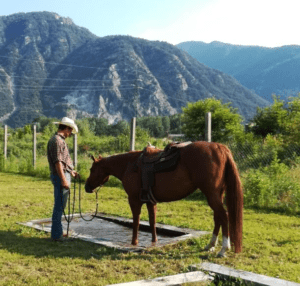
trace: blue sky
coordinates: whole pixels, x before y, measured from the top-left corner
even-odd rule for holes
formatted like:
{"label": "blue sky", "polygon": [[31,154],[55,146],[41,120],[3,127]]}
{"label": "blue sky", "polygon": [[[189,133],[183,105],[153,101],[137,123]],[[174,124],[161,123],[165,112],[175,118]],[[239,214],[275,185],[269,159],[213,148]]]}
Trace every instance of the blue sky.
{"label": "blue sky", "polygon": [[186,41],[201,41],[205,42],[218,41],[240,45],[254,45],[272,47],[295,44],[300,46],[300,37],[298,36],[300,0],[146,0],[27,0],[9,0],[1,4],[0,15],[4,16],[21,12],[47,11],[54,12],[64,17],[70,17],[75,24],[86,28],[99,37],[110,35],[128,35],[153,40],[165,41],[174,44]]}

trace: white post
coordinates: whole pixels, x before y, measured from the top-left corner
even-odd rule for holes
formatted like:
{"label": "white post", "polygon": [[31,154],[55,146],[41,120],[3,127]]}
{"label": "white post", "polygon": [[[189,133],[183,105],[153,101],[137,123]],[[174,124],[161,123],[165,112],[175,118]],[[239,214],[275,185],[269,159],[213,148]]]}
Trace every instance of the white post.
{"label": "white post", "polygon": [[73,146],[74,152],[73,156],[74,162],[74,167],[76,171],[77,167],[77,134],[74,134],[73,137]]}
{"label": "white post", "polygon": [[136,121],[136,117],[133,117],[131,121],[130,139],[130,151],[134,151],[135,149],[135,137]]}
{"label": "white post", "polygon": [[7,125],[5,125],[4,128],[4,158],[6,161],[7,157],[7,140],[8,134],[7,129]]}
{"label": "white post", "polygon": [[207,112],[209,113],[206,113],[205,120],[205,141],[210,142],[211,142],[211,112]]}
{"label": "white post", "polygon": [[34,123],[33,128],[33,166],[35,170],[36,168],[36,142],[37,144],[36,137],[36,126]]}

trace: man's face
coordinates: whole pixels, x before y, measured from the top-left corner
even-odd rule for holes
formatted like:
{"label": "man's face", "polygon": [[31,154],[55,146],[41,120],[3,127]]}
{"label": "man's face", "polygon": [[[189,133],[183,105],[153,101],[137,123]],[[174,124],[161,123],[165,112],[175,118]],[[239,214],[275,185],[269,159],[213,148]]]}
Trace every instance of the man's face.
{"label": "man's face", "polygon": [[70,137],[72,134],[73,129],[71,127],[67,127],[67,137]]}

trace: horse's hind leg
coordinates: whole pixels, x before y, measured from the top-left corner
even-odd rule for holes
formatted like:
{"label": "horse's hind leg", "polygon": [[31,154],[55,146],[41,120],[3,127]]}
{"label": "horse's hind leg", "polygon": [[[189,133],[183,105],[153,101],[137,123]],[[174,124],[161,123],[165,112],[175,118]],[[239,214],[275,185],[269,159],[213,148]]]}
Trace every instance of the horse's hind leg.
{"label": "horse's hind leg", "polygon": [[156,224],[156,216],[157,206],[151,203],[147,203],[147,207],[149,216],[149,222],[152,235],[152,241],[153,243],[157,242]]}
{"label": "horse's hind leg", "polygon": [[132,245],[137,245],[138,243],[138,232],[140,220],[140,216],[142,204],[140,201],[136,200],[129,199],[129,202],[131,209],[133,217],[133,230],[132,241]]}
{"label": "horse's hind leg", "polygon": [[218,235],[220,228],[221,225],[222,227],[222,233],[223,237],[222,248],[220,252],[219,251],[218,256],[223,257],[225,256],[225,252],[230,248],[229,234],[228,225],[228,217],[226,212],[223,206],[222,194],[218,195],[207,197],[209,206],[211,207],[214,212],[214,217],[215,227],[214,229],[212,238],[210,242],[206,247],[207,248],[204,249],[213,251],[215,246],[217,242]]}
{"label": "horse's hind leg", "polygon": [[214,221],[215,225],[213,233],[211,240],[208,244],[204,249],[207,251],[211,251],[211,252],[215,251],[215,246],[217,245],[218,241],[218,236],[221,225],[219,222],[219,221],[215,214],[214,217]]}

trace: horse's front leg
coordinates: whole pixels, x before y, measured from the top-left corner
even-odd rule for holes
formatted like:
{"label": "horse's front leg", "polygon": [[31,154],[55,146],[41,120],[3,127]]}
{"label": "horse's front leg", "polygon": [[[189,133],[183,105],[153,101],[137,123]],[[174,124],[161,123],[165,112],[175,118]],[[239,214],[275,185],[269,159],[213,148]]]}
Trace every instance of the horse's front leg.
{"label": "horse's front leg", "polygon": [[138,232],[140,220],[140,216],[142,204],[141,202],[137,200],[133,200],[129,199],[129,202],[131,209],[133,217],[133,230],[132,241],[132,245],[137,245],[138,243]]}
{"label": "horse's front leg", "polygon": [[157,242],[156,222],[156,215],[157,207],[155,203],[155,205],[151,203],[147,203],[147,207],[149,216],[150,230],[151,228],[152,237],[152,241],[153,243]]}

